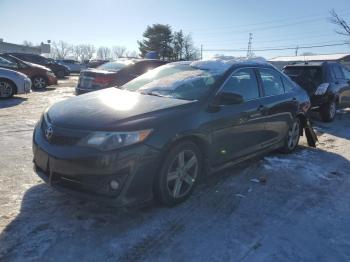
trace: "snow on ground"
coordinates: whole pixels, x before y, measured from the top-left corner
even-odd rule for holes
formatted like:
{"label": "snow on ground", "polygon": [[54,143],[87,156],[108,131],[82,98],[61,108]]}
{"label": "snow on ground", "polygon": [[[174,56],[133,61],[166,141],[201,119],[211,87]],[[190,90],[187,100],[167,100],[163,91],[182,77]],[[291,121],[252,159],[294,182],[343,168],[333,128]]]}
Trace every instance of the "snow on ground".
{"label": "snow on ground", "polygon": [[42,111],[51,103],[72,96],[77,77],[61,81],[58,87],[44,92],[36,92],[10,100],[0,102],[0,146],[1,150],[0,167],[0,261],[188,261],[350,261],[350,140],[350,111],[341,111],[334,123],[322,123],[315,120],[320,142],[317,149],[308,148],[303,138],[297,152],[289,155],[273,153],[211,176],[202,182],[188,201],[174,208],[161,207],[154,203],[131,209],[115,209],[97,203],[78,200],[55,191],[43,183],[32,171],[31,137],[33,128]]}

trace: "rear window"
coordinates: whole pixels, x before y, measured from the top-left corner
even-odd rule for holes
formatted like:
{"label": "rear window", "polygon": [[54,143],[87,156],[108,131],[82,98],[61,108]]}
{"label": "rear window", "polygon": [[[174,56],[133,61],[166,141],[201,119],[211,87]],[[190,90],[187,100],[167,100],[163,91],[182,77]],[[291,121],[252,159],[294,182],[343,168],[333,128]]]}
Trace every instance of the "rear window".
{"label": "rear window", "polygon": [[102,65],[96,68],[98,69],[114,71],[117,71],[129,65],[135,64],[134,63],[134,62],[130,60],[125,60],[127,61],[119,61],[109,62]]}
{"label": "rear window", "polygon": [[309,91],[313,92],[322,82],[323,76],[321,67],[314,67],[310,66],[306,67],[300,67],[288,67],[283,70],[283,72],[287,75],[294,81],[300,85],[300,86],[308,91]]}

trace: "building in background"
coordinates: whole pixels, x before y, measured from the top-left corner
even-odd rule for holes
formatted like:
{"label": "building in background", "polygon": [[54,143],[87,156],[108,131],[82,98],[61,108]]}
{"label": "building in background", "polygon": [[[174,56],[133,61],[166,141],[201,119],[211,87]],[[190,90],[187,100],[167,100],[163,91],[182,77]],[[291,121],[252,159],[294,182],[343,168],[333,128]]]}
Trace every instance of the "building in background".
{"label": "building in background", "polygon": [[350,53],[346,54],[342,53],[344,54],[331,54],[319,55],[297,56],[281,56],[270,59],[268,61],[276,67],[281,70],[285,65],[301,62],[313,62],[330,61],[339,62],[346,66],[350,69]]}
{"label": "building in background", "polygon": [[3,39],[0,39],[0,52],[10,52],[25,53],[36,54],[40,55],[41,54],[46,54],[50,53],[50,43],[46,44],[42,42],[39,46],[28,46],[4,42]]}

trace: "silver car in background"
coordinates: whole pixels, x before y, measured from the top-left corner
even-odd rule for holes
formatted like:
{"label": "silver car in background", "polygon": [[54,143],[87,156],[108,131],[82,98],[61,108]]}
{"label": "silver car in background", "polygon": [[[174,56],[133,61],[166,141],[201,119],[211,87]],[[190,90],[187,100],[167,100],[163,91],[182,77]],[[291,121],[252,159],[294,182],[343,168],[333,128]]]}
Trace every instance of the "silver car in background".
{"label": "silver car in background", "polygon": [[13,70],[2,68],[0,68],[0,98],[9,98],[13,96],[15,94],[22,94],[30,92],[32,83],[30,79],[24,74],[17,72]]}
{"label": "silver car in background", "polygon": [[55,60],[59,63],[63,65],[68,67],[70,71],[70,72],[79,73],[80,73],[80,71],[85,69],[87,68],[86,64],[81,63],[75,60],[67,59],[63,59],[59,60]]}

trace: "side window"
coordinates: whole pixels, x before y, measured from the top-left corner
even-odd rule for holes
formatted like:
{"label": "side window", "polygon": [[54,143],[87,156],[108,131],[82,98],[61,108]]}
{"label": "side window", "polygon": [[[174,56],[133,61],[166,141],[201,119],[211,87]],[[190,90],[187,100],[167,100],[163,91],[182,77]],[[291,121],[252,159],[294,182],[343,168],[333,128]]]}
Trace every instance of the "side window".
{"label": "side window", "polygon": [[259,89],[257,80],[253,69],[240,69],[230,76],[230,77],[226,82],[223,87],[222,91],[224,92],[228,92],[237,94],[242,95],[242,96],[245,101],[252,100],[258,98],[259,98]]}
{"label": "side window", "polygon": [[342,65],[342,70],[346,80],[350,80],[350,70],[346,68],[343,66]]}
{"label": "side window", "polygon": [[0,57],[0,66],[3,67],[12,68],[16,68],[14,69],[18,68],[17,64],[8,60],[4,59],[5,58]]}
{"label": "side window", "polygon": [[287,77],[283,77],[282,79],[284,87],[285,93],[289,93],[294,91],[293,90],[295,89],[295,86],[291,80],[286,78]]}
{"label": "side window", "polygon": [[339,65],[334,64],[333,66],[332,64],[332,68],[335,78],[338,79],[344,79],[344,77],[341,69]]}
{"label": "side window", "polygon": [[259,69],[261,78],[262,80],[265,93],[265,96],[273,96],[277,95],[284,94],[284,88],[282,82],[281,77],[279,73],[272,71],[274,70],[266,69]]}

